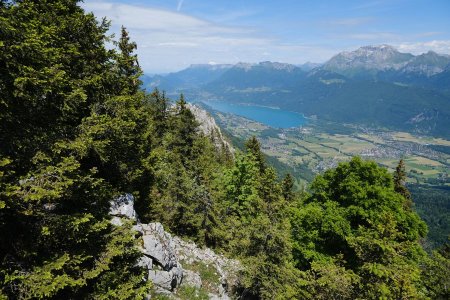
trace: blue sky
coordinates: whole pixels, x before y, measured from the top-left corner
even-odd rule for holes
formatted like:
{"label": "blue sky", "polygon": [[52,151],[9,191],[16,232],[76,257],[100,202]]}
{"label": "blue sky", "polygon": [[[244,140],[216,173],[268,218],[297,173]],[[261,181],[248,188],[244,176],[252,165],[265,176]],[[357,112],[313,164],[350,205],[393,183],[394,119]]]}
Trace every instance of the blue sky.
{"label": "blue sky", "polygon": [[316,62],[324,62],[340,51],[349,51],[365,45],[391,44],[402,52],[421,53],[433,50],[439,53],[450,54],[450,0],[379,0],[359,1],[283,0],[270,1],[244,0],[238,1],[228,0],[85,0],[82,6],[99,17],[106,17],[112,21],[111,32],[118,32],[121,25],[127,27],[133,40],[137,42],[140,63],[146,73],[165,73],[179,70],[198,63],[225,63],[275,61],[299,64],[309,61]]}

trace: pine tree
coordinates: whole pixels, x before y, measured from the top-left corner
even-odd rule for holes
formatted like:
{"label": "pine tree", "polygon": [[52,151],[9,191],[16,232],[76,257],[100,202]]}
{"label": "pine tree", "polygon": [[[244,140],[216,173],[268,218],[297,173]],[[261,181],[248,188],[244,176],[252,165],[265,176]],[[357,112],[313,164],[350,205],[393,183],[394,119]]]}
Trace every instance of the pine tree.
{"label": "pine tree", "polygon": [[293,189],[294,187],[294,179],[290,173],[288,173],[283,179],[281,184],[282,190],[282,194],[285,200],[289,202],[291,202],[294,198],[295,197]]}
{"label": "pine tree", "polygon": [[79,299],[105,297],[142,299],[149,291],[149,284],[142,281],[145,272],[134,263],[140,254],[130,226],[112,227],[107,213],[111,198],[129,188],[141,172],[136,162],[145,143],[135,129],[144,127],[146,106],[141,106],[143,98],[118,93],[114,88],[117,77],[117,57],[105,48],[107,21],[98,23],[92,14],[85,14],[75,0],[14,1],[1,7],[0,54],[0,90],[3,108],[0,112],[1,139],[0,160],[1,164],[0,195],[0,293],[12,299],[44,298],[49,299]]}
{"label": "pine tree", "polygon": [[[107,39],[108,22],[104,21],[98,23],[93,15],[84,13],[75,0],[43,1],[10,1],[1,8],[0,57],[0,130],[1,155],[14,157],[13,163],[21,174],[25,174],[37,149],[47,152],[58,138],[73,138],[76,133],[76,125],[89,113],[91,104],[104,101],[108,96],[104,89],[112,75],[109,63],[112,58],[110,52],[103,46]],[[74,30],[74,24],[79,24],[75,27],[83,30]]]}
{"label": "pine tree", "polygon": [[411,208],[412,204],[411,195],[405,184],[407,179],[404,160],[403,162],[403,159],[401,159],[398,164],[395,171],[393,176],[394,180],[394,190],[405,198],[405,207]]}
{"label": "pine tree", "polygon": [[231,253],[238,256],[246,267],[242,278],[243,294],[247,297],[259,297],[263,299],[281,299],[298,298],[301,293],[299,272],[294,267],[292,261],[290,233],[290,226],[287,218],[288,206],[281,194],[281,187],[277,181],[276,171],[265,164],[260,148],[259,143],[255,138],[251,138],[247,144],[248,153],[244,155],[237,155],[234,166],[226,173],[224,185],[226,190],[223,201],[224,223],[225,229],[228,235],[226,239],[227,247]]}
{"label": "pine tree", "polygon": [[266,166],[265,158],[264,155],[261,150],[261,145],[257,138],[253,135],[251,138],[246,141],[245,145],[247,153],[253,155],[254,159],[256,162],[261,174],[264,173]]}
{"label": "pine tree", "polygon": [[160,143],[168,128],[169,108],[169,101],[166,97],[164,92],[161,93],[156,87],[155,90],[151,93],[150,98],[152,102],[153,106],[152,118],[153,118],[154,134]]}
{"label": "pine tree", "polygon": [[136,43],[130,42],[130,38],[128,32],[125,27],[121,26],[121,36],[117,44],[120,51],[117,58],[117,64],[119,76],[120,88],[121,94],[136,94],[138,91],[141,84],[139,77],[143,74],[138,64],[137,55],[132,53],[137,49]]}
{"label": "pine tree", "polygon": [[168,150],[175,152],[179,155],[184,165],[186,166],[190,163],[188,162],[196,159],[192,155],[192,148],[194,144],[194,141],[198,133],[198,125],[199,125],[190,109],[188,107],[183,95],[182,93],[179,99],[176,103],[170,116],[168,121],[169,127],[169,134],[167,137]]}

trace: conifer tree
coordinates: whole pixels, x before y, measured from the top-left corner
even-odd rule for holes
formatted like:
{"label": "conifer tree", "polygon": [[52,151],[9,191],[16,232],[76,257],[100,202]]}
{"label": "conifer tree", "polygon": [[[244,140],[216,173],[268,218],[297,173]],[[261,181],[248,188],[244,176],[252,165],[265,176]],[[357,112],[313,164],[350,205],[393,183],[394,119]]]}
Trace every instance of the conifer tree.
{"label": "conifer tree", "polygon": [[155,90],[151,93],[150,98],[152,102],[153,106],[152,119],[153,117],[154,134],[159,141],[161,141],[163,137],[167,130],[168,126],[169,101],[166,97],[164,92],[161,93],[156,87]]}
{"label": "conifer tree", "polygon": [[261,150],[261,145],[257,138],[253,135],[251,138],[246,141],[245,145],[247,153],[253,155],[261,174],[264,173],[266,165],[265,159],[264,155]]}
{"label": "conifer tree", "polygon": [[282,193],[283,196],[286,201],[291,202],[294,198],[295,197],[293,189],[294,187],[294,179],[290,173],[288,173],[283,179],[281,183]]}
{"label": "conifer tree", "polygon": [[394,190],[405,198],[405,206],[411,208],[412,204],[411,195],[409,191],[406,187],[406,182],[407,176],[403,159],[401,159],[398,164],[395,171],[393,176],[394,180]]}
{"label": "conifer tree", "polygon": [[[109,201],[133,182],[139,172],[136,162],[139,151],[132,153],[133,149],[141,149],[141,138],[134,129],[141,128],[141,113],[147,109],[139,105],[142,101],[128,95],[121,95],[113,88],[116,77],[116,56],[105,48],[107,21],[98,23],[92,14],[85,14],[75,0],[35,1],[12,1],[0,9],[1,37],[0,64],[2,68],[0,79],[1,105],[5,104],[6,109],[0,111],[0,125],[2,129],[0,156],[1,165],[0,216],[0,291],[12,299],[79,299],[105,297],[142,299],[149,291],[149,284],[142,281],[145,272],[135,265],[139,252],[130,226],[112,227],[108,215]],[[119,172],[105,172],[105,166],[114,166]]]}
{"label": "conifer tree", "polygon": [[121,94],[133,94],[137,93],[141,84],[139,77],[143,74],[138,64],[137,55],[133,53],[137,48],[136,42],[130,42],[130,38],[128,32],[123,25],[121,28],[121,36],[117,44],[120,51],[117,60],[117,65],[119,73]]}

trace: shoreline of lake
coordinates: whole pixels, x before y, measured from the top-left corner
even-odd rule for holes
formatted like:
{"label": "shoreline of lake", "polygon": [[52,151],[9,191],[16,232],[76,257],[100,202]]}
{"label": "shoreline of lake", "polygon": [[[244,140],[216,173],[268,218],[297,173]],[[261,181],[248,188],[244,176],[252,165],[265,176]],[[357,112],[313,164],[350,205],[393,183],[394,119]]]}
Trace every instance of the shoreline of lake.
{"label": "shoreline of lake", "polygon": [[232,103],[221,101],[212,101],[204,100],[200,102],[210,107],[215,110],[225,113],[229,113],[244,117],[264,124],[274,128],[294,128],[303,126],[308,123],[307,118],[303,114],[296,112],[284,110],[280,108],[271,107],[250,103]]}

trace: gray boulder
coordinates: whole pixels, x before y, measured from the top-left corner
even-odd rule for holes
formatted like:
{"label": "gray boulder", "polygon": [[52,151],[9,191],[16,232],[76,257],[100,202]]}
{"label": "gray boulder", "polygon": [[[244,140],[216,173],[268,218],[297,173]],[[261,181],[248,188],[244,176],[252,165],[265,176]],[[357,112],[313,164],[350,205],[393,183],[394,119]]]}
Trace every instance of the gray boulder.
{"label": "gray boulder", "polygon": [[148,256],[152,257],[166,272],[173,268],[177,266],[177,260],[175,252],[171,244],[172,238],[170,234],[164,231],[163,226],[159,223],[152,223],[148,224],[141,224],[142,236],[143,242],[143,253]]}
{"label": "gray boulder", "polygon": [[170,270],[171,271],[157,270],[149,270],[148,279],[152,281],[155,285],[161,288],[172,291],[173,290],[181,284],[183,274],[183,270],[181,268],[175,267]]}
{"label": "gray boulder", "polygon": [[128,218],[132,220],[137,220],[137,215],[134,209],[134,197],[130,194],[127,193],[116,198],[111,201],[110,202],[110,209],[109,214],[112,216],[120,217],[124,217]]}

